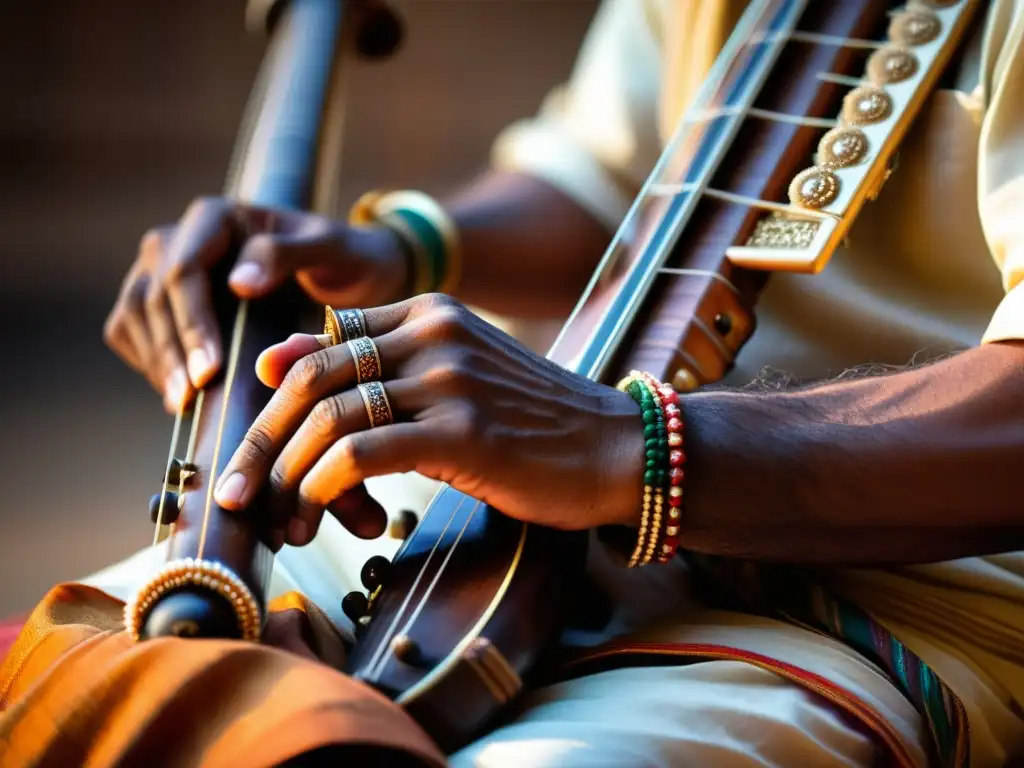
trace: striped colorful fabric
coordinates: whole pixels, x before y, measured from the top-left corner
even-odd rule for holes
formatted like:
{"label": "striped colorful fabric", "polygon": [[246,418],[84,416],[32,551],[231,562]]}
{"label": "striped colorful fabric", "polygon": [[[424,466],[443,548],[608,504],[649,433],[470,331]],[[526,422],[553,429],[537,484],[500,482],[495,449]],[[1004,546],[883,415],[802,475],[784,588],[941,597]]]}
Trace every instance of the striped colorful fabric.
{"label": "striped colorful fabric", "polygon": [[859,607],[830,593],[812,581],[808,573],[792,567],[764,565],[685,552],[684,557],[691,566],[698,588],[713,601],[722,606],[773,617],[825,633],[846,644],[883,668],[918,710],[929,726],[939,764],[947,768],[966,768],[970,761],[969,728],[966,712],[962,703],[928,666],[884,627]]}

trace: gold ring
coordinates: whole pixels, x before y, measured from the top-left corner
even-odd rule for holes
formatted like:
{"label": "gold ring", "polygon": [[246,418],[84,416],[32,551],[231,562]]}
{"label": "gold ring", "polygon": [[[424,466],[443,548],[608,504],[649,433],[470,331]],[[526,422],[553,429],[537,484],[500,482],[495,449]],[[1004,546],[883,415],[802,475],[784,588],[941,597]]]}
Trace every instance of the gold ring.
{"label": "gold ring", "polygon": [[369,420],[371,428],[386,426],[393,423],[393,413],[383,385],[380,381],[373,381],[363,384],[358,384],[357,388],[363,401]]}
{"label": "gold ring", "polygon": [[345,342],[352,354],[356,369],[356,378],[358,383],[362,383],[381,379],[381,363],[379,354],[375,343],[369,337],[362,337]]}
{"label": "gold ring", "polygon": [[331,336],[331,345],[337,345],[355,339],[367,336],[367,329],[364,313],[359,309],[334,310],[329,305],[325,309],[325,321],[324,334]]}

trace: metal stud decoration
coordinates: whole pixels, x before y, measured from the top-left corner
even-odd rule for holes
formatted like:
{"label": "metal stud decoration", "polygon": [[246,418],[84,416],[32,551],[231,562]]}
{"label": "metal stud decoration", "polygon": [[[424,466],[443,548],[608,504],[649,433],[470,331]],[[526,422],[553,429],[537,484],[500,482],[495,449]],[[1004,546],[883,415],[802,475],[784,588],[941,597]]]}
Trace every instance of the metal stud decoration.
{"label": "metal stud decoration", "polygon": [[869,145],[867,138],[863,132],[857,128],[846,126],[841,126],[831,130],[823,136],[818,145],[818,164],[834,168],[852,167],[862,161],[867,154]]}
{"label": "metal stud decoration", "polygon": [[842,121],[849,125],[864,125],[880,122],[891,115],[893,105],[891,97],[882,89],[875,86],[866,85],[855,88],[843,100]]}
{"label": "metal stud decoration", "polygon": [[834,200],[838,194],[840,186],[839,178],[829,168],[814,166],[801,172],[794,178],[789,187],[789,199],[795,205],[805,208],[817,209],[826,206]]}
{"label": "metal stud decoration", "polygon": [[868,78],[874,85],[882,85],[901,82],[913,76],[918,71],[918,59],[908,50],[898,46],[887,46],[876,51],[869,59],[867,63],[867,70]]}
{"label": "metal stud decoration", "polygon": [[914,7],[908,10],[894,15],[888,30],[888,37],[894,42],[909,46],[923,45],[935,39],[941,33],[941,22],[938,16],[932,12],[922,7]]}

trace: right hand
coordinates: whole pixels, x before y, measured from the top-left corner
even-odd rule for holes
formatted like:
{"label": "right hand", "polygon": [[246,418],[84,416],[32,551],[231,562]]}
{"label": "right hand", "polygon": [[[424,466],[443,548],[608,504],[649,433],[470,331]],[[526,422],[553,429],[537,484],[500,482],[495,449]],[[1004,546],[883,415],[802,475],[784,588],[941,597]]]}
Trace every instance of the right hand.
{"label": "right hand", "polygon": [[105,342],[130,366],[144,375],[163,397],[166,409],[174,413],[217,373],[223,360],[223,347],[212,304],[209,271],[239,245],[238,257],[229,277],[229,287],[243,300],[262,297],[292,276],[313,300],[342,307],[380,306],[400,300],[407,282],[408,264],[396,235],[385,227],[351,227],[318,215],[250,206],[223,198],[202,198],[194,202],[177,224],[150,230],[141,240],[138,256],[123,282],[121,292],[105,326]]}

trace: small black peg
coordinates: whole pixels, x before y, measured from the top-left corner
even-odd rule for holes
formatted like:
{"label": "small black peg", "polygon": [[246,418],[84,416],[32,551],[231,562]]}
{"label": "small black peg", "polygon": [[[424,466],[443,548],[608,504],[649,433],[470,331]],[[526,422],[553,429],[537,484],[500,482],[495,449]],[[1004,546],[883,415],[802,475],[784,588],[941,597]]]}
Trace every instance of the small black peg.
{"label": "small black peg", "polygon": [[[159,519],[160,523],[164,525],[169,525],[175,522],[179,515],[179,499],[178,494],[171,491],[165,491],[161,494],[156,494],[150,499],[149,506],[149,511],[151,520],[155,525]],[[164,498],[162,514],[160,509],[161,499]]]}
{"label": "small black peg", "polygon": [[364,616],[368,608],[368,599],[363,593],[356,591],[352,591],[343,598],[341,606],[344,614],[354,623],[358,623],[359,619]]}
{"label": "small black peg", "polygon": [[178,458],[173,458],[167,471],[166,480],[167,485],[175,486],[179,485],[181,475],[182,463]]}
{"label": "small black peg", "polygon": [[403,510],[396,519],[392,520],[389,526],[389,534],[393,539],[403,540],[407,539],[412,533],[416,527],[419,519],[417,514],[409,510]]}
{"label": "small black peg", "polygon": [[371,594],[378,588],[386,586],[391,572],[391,562],[385,557],[378,555],[367,560],[362,569],[360,574],[362,583]]}
{"label": "small black peg", "polygon": [[713,322],[716,331],[722,336],[728,336],[732,329],[733,325],[731,316],[724,313],[720,313],[715,315]]}
{"label": "small black peg", "polygon": [[198,467],[194,464],[189,462],[185,462],[177,458],[173,458],[166,479],[166,484],[170,486],[179,486],[183,481],[187,485],[190,478],[198,472]]}

